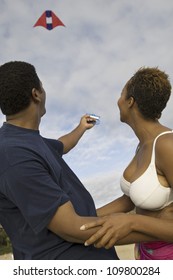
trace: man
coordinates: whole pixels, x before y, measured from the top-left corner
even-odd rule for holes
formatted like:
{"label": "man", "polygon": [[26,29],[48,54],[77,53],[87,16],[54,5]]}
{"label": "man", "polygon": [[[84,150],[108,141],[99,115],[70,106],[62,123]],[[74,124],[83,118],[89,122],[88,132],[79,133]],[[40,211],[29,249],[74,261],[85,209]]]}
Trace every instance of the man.
{"label": "man", "polygon": [[1,163],[0,170],[0,222],[9,236],[11,240],[13,248],[14,259],[74,259],[78,260],[101,259],[118,259],[116,254],[114,248],[108,250],[102,249],[97,249],[93,246],[87,247],[83,245],[84,241],[96,230],[92,230],[85,232],[80,230],[80,226],[84,223],[94,221],[96,216],[96,210],[91,196],[76,176],[62,158],[62,154],[67,152],[75,146],[85,131],[93,126],[92,120],[87,114],[82,118],[80,124],[70,133],[60,138],[59,141],[41,137],[39,130],[39,126],[42,116],[46,113],[45,104],[46,94],[34,68],[31,64],[25,62],[16,61],[6,63],[0,67],[0,107],[3,114],[6,115],[6,121],[0,129],[0,159]]}

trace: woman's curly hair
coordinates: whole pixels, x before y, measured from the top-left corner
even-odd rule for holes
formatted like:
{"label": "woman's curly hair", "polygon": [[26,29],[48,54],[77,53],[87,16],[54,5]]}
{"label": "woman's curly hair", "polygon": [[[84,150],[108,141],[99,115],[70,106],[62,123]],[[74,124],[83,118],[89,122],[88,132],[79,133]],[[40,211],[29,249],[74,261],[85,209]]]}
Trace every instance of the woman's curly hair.
{"label": "woman's curly hair", "polygon": [[31,101],[32,89],[35,88],[40,91],[40,81],[35,70],[34,66],[28,63],[20,61],[12,61],[4,64],[0,67],[0,106],[1,110],[4,115],[12,115],[17,113],[27,108]]}
{"label": "woman's curly hair", "polygon": [[171,92],[171,86],[168,75],[164,72],[159,70],[157,67],[153,68],[148,68],[142,67],[134,74],[127,84],[127,98],[132,96],[136,102],[141,113],[145,118],[151,119],[155,120],[160,118],[163,110],[166,106],[167,102],[169,99]]}

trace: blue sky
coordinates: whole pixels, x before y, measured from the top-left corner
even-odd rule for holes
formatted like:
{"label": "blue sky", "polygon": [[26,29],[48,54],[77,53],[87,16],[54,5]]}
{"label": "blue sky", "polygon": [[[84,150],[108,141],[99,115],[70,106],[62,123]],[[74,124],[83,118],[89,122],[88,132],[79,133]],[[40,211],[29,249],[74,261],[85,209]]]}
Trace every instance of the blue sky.
{"label": "blue sky", "polygon": [[[121,195],[119,188],[119,179],[124,169],[133,156],[137,143],[136,137],[128,126],[120,122],[117,101],[126,82],[140,66],[157,66],[169,74],[171,82],[173,81],[173,21],[172,17],[173,11],[173,0],[86,0],[14,0],[0,0],[1,13],[0,22],[0,64],[13,60],[22,60],[32,63],[36,68],[39,76],[47,93],[47,114],[43,117],[40,129],[42,136],[57,138],[73,129],[78,123],[82,115],[87,112],[101,115],[101,123],[85,134],[76,148],[63,158],[67,161],[93,196],[97,207]],[[61,26],[49,31],[41,27],[32,27],[45,10],[51,10],[59,17],[66,27]],[[172,112],[173,102],[172,96],[160,120],[169,127],[173,127],[173,116]],[[4,122],[4,116],[0,114],[0,122]]]}

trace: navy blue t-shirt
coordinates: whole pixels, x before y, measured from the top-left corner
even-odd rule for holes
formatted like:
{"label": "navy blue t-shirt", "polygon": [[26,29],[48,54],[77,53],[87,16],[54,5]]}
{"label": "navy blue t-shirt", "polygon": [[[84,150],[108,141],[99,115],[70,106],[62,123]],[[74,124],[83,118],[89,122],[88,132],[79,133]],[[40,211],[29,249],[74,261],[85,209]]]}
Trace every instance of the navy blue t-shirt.
{"label": "navy blue t-shirt", "polygon": [[92,198],[81,182],[65,162],[62,158],[63,144],[57,140],[47,139],[40,136],[39,131],[22,128],[5,123],[0,129],[0,222],[9,236],[12,242],[14,259],[54,259],[69,260],[110,259],[118,259],[114,249],[107,250],[103,249],[97,249],[93,246],[85,247],[83,244],[71,243],[64,240],[46,228],[57,209],[57,208],[68,201],[72,203],[76,213],[82,216],[96,216],[96,209]]}

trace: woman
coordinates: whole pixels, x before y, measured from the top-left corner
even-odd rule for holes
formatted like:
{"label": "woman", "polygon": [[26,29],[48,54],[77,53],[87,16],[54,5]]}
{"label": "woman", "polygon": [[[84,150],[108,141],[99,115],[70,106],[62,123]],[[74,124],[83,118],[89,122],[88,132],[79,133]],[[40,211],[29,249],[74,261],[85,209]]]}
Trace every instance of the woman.
{"label": "woman", "polygon": [[[89,223],[82,226],[80,230],[85,230],[93,227],[100,226],[97,232],[85,242],[86,246],[94,243],[97,248],[103,247],[110,248],[113,244],[118,245],[136,243],[136,259],[173,259],[173,166],[173,131],[169,128],[161,124],[158,120],[169,99],[171,92],[171,86],[169,80],[168,75],[157,68],[140,68],[126,84],[118,101],[118,105],[120,112],[120,120],[131,127],[139,140],[139,144],[137,148],[135,156],[125,170],[121,178],[120,183],[124,195],[103,207],[98,210],[99,219],[95,222]],[[127,213],[136,208],[135,213]]]}

